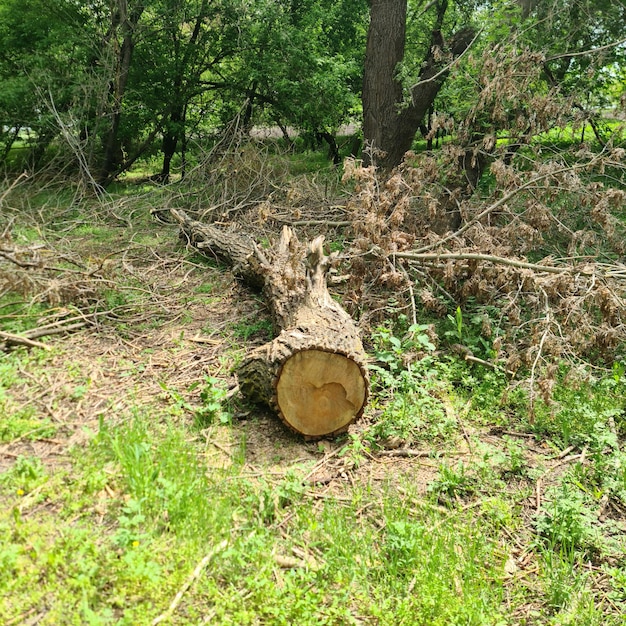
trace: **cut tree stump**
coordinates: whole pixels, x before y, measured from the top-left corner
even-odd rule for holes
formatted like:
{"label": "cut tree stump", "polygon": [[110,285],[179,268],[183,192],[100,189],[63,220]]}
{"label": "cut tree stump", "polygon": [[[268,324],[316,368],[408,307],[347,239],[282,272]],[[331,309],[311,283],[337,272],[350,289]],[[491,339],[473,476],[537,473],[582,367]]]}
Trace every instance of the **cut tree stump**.
{"label": "cut tree stump", "polygon": [[188,242],[205,255],[217,257],[231,266],[236,275],[253,286],[261,287],[268,304],[277,336],[270,342],[251,351],[237,371],[241,392],[252,401],[265,403],[272,408],[289,428],[311,439],[343,432],[362,415],[369,395],[367,360],[356,325],[351,317],[328,293],[326,278],[334,258],[323,253],[323,237],[318,237],[306,247],[301,245],[291,228],[284,227],[279,241],[270,251],[262,251],[250,237],[191,220],[182,210],[170,209]]}

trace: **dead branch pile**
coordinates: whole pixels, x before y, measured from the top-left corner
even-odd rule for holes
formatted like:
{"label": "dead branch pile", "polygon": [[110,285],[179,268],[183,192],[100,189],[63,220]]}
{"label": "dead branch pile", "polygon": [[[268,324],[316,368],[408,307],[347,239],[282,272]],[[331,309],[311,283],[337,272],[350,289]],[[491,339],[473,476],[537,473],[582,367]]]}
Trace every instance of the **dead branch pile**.
{"label": "dead branch pile", "polygon": [[27,311],[35,304],[46,304],[46,315],[40,318],[36,327],[17,333],[0,331],[0,351],[17,345],[45,348],[49,347],[36,340],[42,337],[76,330],[94,322],[98,313],[82,313],[79,308],[91,308],[101,297],[101,277],[96,269],[76,269],[80,263],[54,251],[44,244],[17,245],[11,239],[9,232],[5,230],[0,240],[0,319],[9,325],[20,325],[20,319],[28,315]]}
{"label": "dead branch pile", "polygon": [[[179,185],[168,190],[167,206],[184,209],[186,213],[203,223],[214,223],[219,226],[235,224],[255,240],[274,237],[284,225],[296,227],[308,238],[314,238],[320,231],[329,228],[344,228],[350,224],[346,216],[344,203],[341,197],[339,176],[333,171],[307,175],[297,171],[298,167],[288,150],[270,142],[266,143],[251,138],[233,122],[234,126],[228,130],[212,148],[204,153],[198,164],[190,171]],[[169,218],[166,209],[156,208],[151,211],[166,222]]]}
{"label": "dead branch pile", "polygon": [[[12,294],[28,298],[34,303],[44,303],[51,306],[58,306],[70,303],[79,304],[87,304],[97,297],[93,277],[97,275],[97,268],[89,271],[78,261],[59,254],[42,243],[21,246],[13,243],[9,233],[5,232],[0,241],[0,298]],[[68,265],[73,265],[84,269],[73,269]],[[61,262],[67,266],[60,266]]]}
{"label": "dead branch pile", "polygon": [[96,253],[92,242],[89,259],[70,250],[76,241],[15,243],[8,228],[0,235],[0,325],[0,351],[17,345],[44,347],[37,339],[51,335],[70,332],[87,326],[96,327],[121,320],[128,324],[133,323],[139,324],[159,319],[170,319],[179,315],[184,306],[177,293],[181,285],[172,283],[168,275],[169,271],[182,265],[180,258],[163,257],[143,246],[125,247],[116,251],[107,250],[105,255],[92,256]]}
{"label": "dead branch pile", "polygon": [[[567,357],[606,365],[623,356],[626,345],[626,266],[622,260],[626,245],[625,228],[614,215],[626,205],[626,192],[605,186],[593,178],[612,167],[623,177],[624,149],[618,148],[595,154],[581,152],[574,166],[554,158],[521,172],[496,159],[490,168],[495,188],[488,194],[455,198],[462,225],[447,233],[436,226],[449,223],[450,197],[441,155],[413,155],[386,180],[379,180],[373,167],[365,168],[352,161],[346,163],[345,178],[355,182],[355,194],[347,206],[352,212],[354,237],[351,266],[352,278],[349,299],[367,312],[382,312],[389,294],[401,295],[398,307],[423,308],[437,315],[450,310],[450,304],[472,302],[493,307],[497,314],[485,317],[483,335],[492,341],[499,360],[506,362],[506,369],[515,371],[522,366],[534,369]],[[444,155],[450,164],[458,157],[453,146]],[[499,326],[498,338],[493,325]]]}

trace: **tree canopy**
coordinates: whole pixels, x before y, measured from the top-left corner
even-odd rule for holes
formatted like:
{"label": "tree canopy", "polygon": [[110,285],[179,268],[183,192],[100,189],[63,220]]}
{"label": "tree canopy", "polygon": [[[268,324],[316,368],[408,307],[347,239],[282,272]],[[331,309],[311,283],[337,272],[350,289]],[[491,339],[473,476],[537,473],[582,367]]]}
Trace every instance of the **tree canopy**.
{"label": "tree canopy", "polygon": [[[77,170],[95,186],[104,187],[143,156],[158,151],[161,157],[160,180],[169,180],[174,155],[182,155],[182,173],[189,141],[209,138],[237,115],[247,130],[255,124],[287,126],[330,140],[342,124],[363,119],[368,161],[372,148],[380,152],[377,162],[390,169],[398,164],[420,128],[423,134],[437,132],[432,123],[454,125],[469,149],[485,138],[516,129],[518,143],[555,123],[556,109],[538,125],[522,118],[547,93],[570,106],[570,118],[590,121],[598,140],[603,141],[597,113],[623,99],[623,62],[626,49],[622,30],[626,10],[623,3],[604,0],[488,0],[395,0],[391,2],[355,0],[118,0],[87,2],[68,0],[0,0],[0,160],[9,167],[20,147],[20,166],[39,168],[52,147],[66,146]],[[510,73],[512,89],[503,89],[505,66]],[[516,79],[523,88],[514,94]],[[491,114],[485,107],[490,96]]]}

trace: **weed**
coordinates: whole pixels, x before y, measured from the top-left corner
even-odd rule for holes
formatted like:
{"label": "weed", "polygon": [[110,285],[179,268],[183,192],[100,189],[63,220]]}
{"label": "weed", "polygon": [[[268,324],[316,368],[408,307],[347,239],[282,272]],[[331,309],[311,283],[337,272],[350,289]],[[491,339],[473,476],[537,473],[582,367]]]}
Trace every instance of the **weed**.
{"label": "weed", "polygon": [[508,437],[504,437],[504,440],[506,448],[506,460],[503,467],[503,472],[504,476],[526,476],[528,472],[528,466],[525,454],[526,447]]}
{"label": "weed", "polygon": [[621,567],[605,566],[604,569],[609,578],[611,585],[610,597],[614,601],[620,603],[626,602],[626,567],[622,566]]}
{"label": "weed", "polygon": [[[503,617],[499,614],[496,588],[485,584],[483,567],[494,567],[492,541],[477,527],[464,524],[442,524],[436,532],[432,532],[432,520],[407,519],[406,515],[397,512],[389,514],[381,554],[383,561],[377,572],[387,583],[384,589],[393,590],[393,595],[383,597],[377,589],[371,601],[380,603],[379,609],[373,613],[385,624],[466,624],[503,623]],[[499,578],[493,568],[489,573],[493,582]],[[487,603],[480,605],[473,601],[478,597],[485,599]],[[393,619],[383,618],[385,611],[392,611]],[[487,565],[486,557],[492,565]]]}
{"label": "weed", "polygon": [[358,435],[352,433],[348,435],[350,441],[342,449],[339,454],[339,456],[345,458],[351,468],[357,468],[362,464],[366,457],[366,455],[370,450],[367,441],[362,440]]}
{"label": "weed", "polygon": [[458,461],[455,468],[445,463],[440,465],[437,478],[428,486],[428,491],[435,496],[440,503],[449,505],[455,502],[459,499],[472,494],[476,491],[477,485],[476,479],[468,473],[466,466],[462,461]]}
{"label": "weed", "polygon": [[195,293],[202,294],[206,294],[208,295],[213,294],[216,288],[215,284],[211,283],[202,283],[201,285],[197,286],[194,290]]}
{"label": "weed", "polygon": [[36,414],[33,407],[28,407],[18,410],[9,411],[7,403],[4,403],[0,396],[0,411],[4,408],[6,417],[0,423],[0,442],[9,442],[19,440],[36,440],[54,436],[58,428],[53,424],[49,418],[40,419]]}
{"label": "weed", "polygon": [[505,529],[512,531],[518,524],[516,517],[516,512],[512,504],[502,497],[494,496],[483,499],[480,509],[484,519],[495,529]]}
{"label": "weed", "polygon": [[46,477],[46,471],[44,466],[40,459],[34,456],[30,457],[20,455],[18,457],[10,470],[0,476],[1,482],[17,485],[22,492],[28,492],[34,487],[41,483]]}
{"label": "weed", "polygon": [[118,518],[119,527],[112,539],[115,544],[123,548],[127,548],[134,545],[137,545],[148,536],[140,531],[146,522],[146,518],[142,511],[142,502],[131,498],[126,502],[122,508],[122,513]]}
{"label": "weed", "polygon": [[[446,384],[442,382],[442,369],[446,366],[427,354],[434,350],[434,345],[431,340],[428,326],[413,324],[402,338],[398,338],[388,328],[379,327],[373,337],[376,342],[376,363],[369,366],[374,373],[373,380],[374,389],[378,392],[378,400],[383,402],[383,408],[376,422],[366,436],[373,443],[391,438],[399,438],[407,443],[418,439],[443,437],[449,434],[457,425],[449,419],[443,404],[436,395],[445,393]],[[416,355],[421,352],[422,358],[416,361]]]}
{"label": "weed", "polygon": [[459,305],[456,309],[454,317],[448,313],[447,318],[451,325],[452,326],[452,330],[445,332],[444,336],[450,337],[459,342],[462,342],[464,338],[463,317],[462,311]]}
{"label": "weed", "polygon": [[200,426],[206,426],[217,421],[222,424],[227,424],[231,422],[232,416],[225,406],[228,393],[222,386],[219,380],[210,376],[206,376],[202,387],[200,391],[200,398],[203,405],[195,410],[195,416],[197,421]]}
{"label": "weed", "polygon": [[536,529],[540,543],[551,548],[556,548],[567,553],[572,554],[577,551],[590,552],[598,551],[601,547],[601,537],[596,525],[597,521],[592,512],[591,501],[589,497],[578,489],[564,481],[556,487],[550,489],[545,495],[547,502],[536,519]]}
{"label": "weed", "polygon": [[[577,608],[584,590],[587,577],[580,565],[580,560],[574,551],[564,548],[560,550],[550,550],[542,553],[545,577],[544,582],[544,592],[546,596],[546,602],[550,613],[567,613]],[[574,623],[585,623],[577,621]]]}
{"label": "weed", "polygon": [[[415,357],[415,351],[430,352],[434,351],[435,347],[428,332],[430,328],[428,325],[414,325],[410,326],[401,337],[395,335],[396,330],[380,325],[372,335],[376,349],[375,354],[376,361],[381,364],[372,368],[376,371],[380,371],[382,367],[392,372],[398,371],[404,368],[410,357]],[[396,324],[401,327],[404,319],[400,317]]]}
{"label": "weed", "polygon": [[232,329],[233,336],[236,338],[246,342],[252,337],[258,336],[268,340],[272,334],[272,323],[268,320],[259,320],[253,322],[241,321],[235,324]]}

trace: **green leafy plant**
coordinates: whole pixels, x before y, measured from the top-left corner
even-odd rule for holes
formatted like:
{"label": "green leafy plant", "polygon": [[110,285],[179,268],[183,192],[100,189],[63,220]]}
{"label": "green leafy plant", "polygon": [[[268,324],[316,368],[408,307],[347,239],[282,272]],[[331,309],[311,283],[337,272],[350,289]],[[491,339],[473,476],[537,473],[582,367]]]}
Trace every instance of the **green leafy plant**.
{"label": "green leafy plant", "polygon": [[[407,357],[416,352],[433,352],[435,347],[428,332],[430,329],[429,325],[412,324],[402,336],[398,337],[392,328],[380,325],[372,335],[376,348],[375,353],[375,359],[381,365],[373,365],[372,369],[379,372],[383,368],[393,372],[404,369]],[[403,319],[401,317],[398,324],[401,328]]]}
{"label": "green leafy plant", "polygon": [[452,330],[445,333],[445,336],[452,337],[461,343],[464,339],[463,314],[461,309],[458,305],[453,316],[448,313],[447,318],[450,323],[452,327]]}
{"label": "green leafy plant", "polygon": [[272,330],[272,323],[268,320],[261,320],[250,322],[244,320],[237,323],[233,326],[233,336],[244,341],[248,341],[251,337],[259,335],[265,338],[270,338]]}
{"label": "green leafy plant", "polygon": [[46,468],[39,457],[19,455],[11,468],[7,471],[0,474],[0,484],[7,484],[11,485],[17,495],[25,495],[41,484],[48,480]]}
{"label": "green leafy plant", "polygon": [[221,385],[220,381],[216,378],[210,376],[206,376],[200,394],[200,398],[203,405],[195,410],[195,415],[200,425],[208,425],[216,421],[222,424],[226,424],[230,423],[232,416],[225,405],[228,393]]}
{"label": "green leafy plant", "polygon": [[429,484],[428,491],[435,496],[440,503],[445,504],[453,504],[457,499],[470,495],[476,491],[477,486],[476,479],[468,472],[467,467],[462,461],[458,461],[455,467],[444,463],[440,465],[437,478]]}
{"label": "green leafy plant", "polygon": [[559,485],[547,491],[546,496],[547,502],[536,519],[536,528],[539,542],[551,547],[558,547],[568,552],[579,550],[586,551],[597,551],[601,546],[601,540],[600,535],[595,525],[596,520],[589,496],[566,482]]}
{"label": "green leafy plant", "polygon": [[366,458],[366,454],[370,451],[370,449],[366,441],[358,435],[350,433],[349,436],[350,441],[343,447],[339,453],[339,456],[345,458],[350,464],[352,468],[356,468],[360,466]]}
{"label": "green leafy plant", "polygon": [[131,547],[133,544],[138,545],[141,540],[145,539],[147,535],[141,531],[142,528],[146,521],[146,517],[143,513],[142,501],[130,498],[122,508],[122,513],[118,518],[119,527],[112,540],[119,546],[125,548]]}

